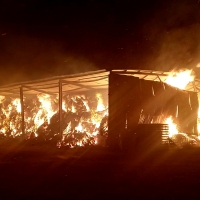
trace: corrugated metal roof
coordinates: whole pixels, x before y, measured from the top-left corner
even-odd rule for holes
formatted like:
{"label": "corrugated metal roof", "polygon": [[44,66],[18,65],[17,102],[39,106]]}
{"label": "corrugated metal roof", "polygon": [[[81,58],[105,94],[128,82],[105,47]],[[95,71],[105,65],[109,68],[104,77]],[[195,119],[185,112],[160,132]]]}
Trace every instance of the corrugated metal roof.
{"label": "corrugated metal roof", "polygon": [[[146,70],[132,69],[125,69],[121,70],[112,70],[113,72],[124,75],[132,76],[137,77],[141,79],[149,80],[154,81],[160,81],[165,82],[169,75],[171,75],[175,72],[167,72],[151,70]],[[194,81],[189,83],[186,87],[185,90],[188,91],[193,91],[200,92],[200,81],[199,79],[195,79]]]}
{"label": "corrugated metal roof", "polygon": [[99,70],[97,71],[93,71],[85,73],[80,73],[72,75],[57,76],[49,78],[35,80],[33,81],[29,81],[16,83],[3,86],[0,87],[0,95],[4,95],[3,96],[19,94],[20,90],[20,87],[23,87],[23,90],[24,94],[36,94],[40,93],[57,94],[59,91],[59,81],[63,82],[62,83],[62,91],[65,92],[77,92],[77,93],[81,92],[90,91],[88,90],[107,89],[108,87],[108,76],[109,72],[105,70]]}
{"label": "corrugated metal roof", "polygon": [[[108,89],[108,76],[110,72],[105,70],[99,70],[95,71],[92,71],[84,73],[79,73],[71,75],[67,75],[59,76],[31,81],[22,82],[6,85],[0,87],[0,95],[6,96],[9,95],[19,95],[20,87],[23,87],[24,94],[36,94],[41,93],[58,94],[59,90],[59,81],[63,82],[62,83],[62,89],[65,94],[65,92],[72,93],[70,92],[79,93],[94,90]],[[112,70],[112,72],[124,75],[132,76],[147,80],[156,81],[160,81],[165,82],[166,78],[173,72],[169,72],[146,70],[122,69],[124,70]],[[185,90],[191,91],[195,91],[200,92],[200,80],[196,79],[195,81],[188,84]]]}

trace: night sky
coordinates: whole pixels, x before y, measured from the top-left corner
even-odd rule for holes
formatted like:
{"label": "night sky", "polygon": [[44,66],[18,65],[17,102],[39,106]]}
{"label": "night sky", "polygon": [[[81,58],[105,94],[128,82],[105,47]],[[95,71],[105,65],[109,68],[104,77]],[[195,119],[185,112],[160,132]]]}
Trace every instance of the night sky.
{"label": "night sky", "polygon": [[76,0],[43,0],[29,0],[25,1],[19,0],[0,0],[0,66],[1,70],[0,77],[0,84],[5,84],[18,81],[23,81],[53,76],[100,69],[119,69],[123,68],[138,69],[151,69],[168,71],[168,70],[184,68],[193,68],[199,76],[197,65],[200,61],[200,0],[171,0],[167,1],[145,0],[136,1],[120,0],[84,0],[80,1]]}

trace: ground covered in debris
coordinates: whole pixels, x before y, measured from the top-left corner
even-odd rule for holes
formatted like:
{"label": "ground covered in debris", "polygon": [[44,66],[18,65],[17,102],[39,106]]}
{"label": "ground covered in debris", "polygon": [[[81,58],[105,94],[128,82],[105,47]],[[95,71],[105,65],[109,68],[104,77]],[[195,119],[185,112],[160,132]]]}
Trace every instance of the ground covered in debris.
{"label": "ground covered in debris", "polygon": [[59,149],[49,144],[44,145],[8,142],[3,141],[0,146],[0,198],[3,199],[89,199],[182,199],[197,199],[200,195],[199,189],[200,181],[200,149],[196,148],[185,148],[181,149],[173,148],[161,150],[151,153],[146,152],[142,153],[133,153],[125,156],[120,152],[113,152],[107,149],[99,147],[88,147],[68,149],[64,148]]}

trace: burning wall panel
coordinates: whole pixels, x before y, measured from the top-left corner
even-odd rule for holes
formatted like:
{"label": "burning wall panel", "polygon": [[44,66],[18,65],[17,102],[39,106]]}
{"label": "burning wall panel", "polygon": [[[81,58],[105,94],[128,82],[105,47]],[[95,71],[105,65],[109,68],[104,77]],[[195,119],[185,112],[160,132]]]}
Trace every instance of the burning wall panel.
{"label": "burning wall panel", "polygon": [[181,132],[193,134],[197,134],[196,123],[197,119],[198,101],[197,94],[194,92],[187,92],[173,87],[163,83],[158,83],[151,81],[141,80],[141,87],[140,91],[142,104],[141,111],[142,109],[142,118],[140,119],[140,123],[162,123],[165,118],[172,116],[178,125]]}
{"label": "burning wall panel", "polygon": [[171,116],[175,120],[178,125],[180,130],[185,133],[193,134],[197,134],[196,130],[197,130],[196,126],[197,116],[198,101],[197,96],[195,92],[187,92],[176,88],[164,83],[138,79],[135,77],[128,76],[111,73],[109,77],[109,135],[111,146],[117,146],[120,137],[125,137],[127,142],[124,142],[128,145],[131,137],[133,137],[134,132],[138,132],[137,127],[138,123],[141,124],[153,124],[158,123],[163,124],[167,118]]}

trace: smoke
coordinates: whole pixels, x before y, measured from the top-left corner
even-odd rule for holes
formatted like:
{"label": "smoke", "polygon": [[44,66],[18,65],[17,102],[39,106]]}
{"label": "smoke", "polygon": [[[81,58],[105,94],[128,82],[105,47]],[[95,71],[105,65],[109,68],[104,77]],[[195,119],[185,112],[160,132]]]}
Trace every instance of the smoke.
{"label": "smoke", "polygon": [[0,51],[0,67],[1,71],[0,76],[0,84],[7,84],[15,82],[24,81],[54,76],[70,74],[84,72],[86,71],[97,70],[97,67],[90,61],[86,57],[79,55],[75,55],[75,53],[66,51],[61,43],[57,41],[32,37],[25,36],[21,36],[11,37],[9,35],[5,37],[5,41]]}
{"label": "smoke", "polygon": [[74,4],[56,5],[52,4],[48,6],[45,4],[41,6],[38,12],[34,10],[37,6],[32,9],[32,4],[23,6],[16,10],[19,17],[13,20],[13,11],[4,10],[3,14],[7,16],[7,21],[4,20],[4,26],[0,28],[1,33],[0,64],[1,71],[0,76],[0,84],[46,77],[93,70],[100,69],[118,69],[116,68],[149,69],[168,71],[173,69],[186,68],[195,68],[196,72],[200,70],[196,67],[200,60],[200,2],[197,0],[176,0],[162,1],[155,0],[151,1],[142,1],[137,3],[129,1],[119,1],[108,3],[98,3],[91,1],[86,1],[83,5],[78,3]]}
{"label": "smoke", "polygon": [[200,52],[200,26],[192,25],[187,27],[179,28],[174,29],[169,32],[167,32],[163,33],[161,39],[160,37],[160,42],[157,54],[154,65],[157,69],[166,70],[171,70],[175,68],[179,69],[182,68],[194,68],[197,64],[199,62],[200,56],[199,58]]}
{"label": "smoke", "polygon": [[200,26],[199,22],[200,16],[199,8],[200,10],[200,5],[198,1],[187,1],[172,1],[167,3],[163,3],[162,7],[150,18],[148,22],[144,24],[143,31],[144,35],[149,42],[151,47],[149,48],[150,52],[146,58],[146,62],[145,64],[146,68],[167,71],[174,69],[187,68],[192,68],[197,71],[199,70],[196,67],[200,60]]}

